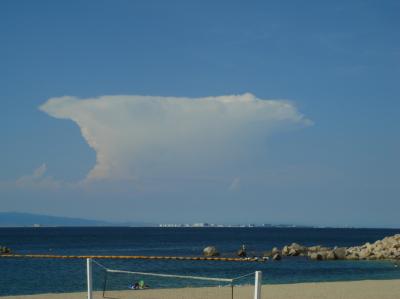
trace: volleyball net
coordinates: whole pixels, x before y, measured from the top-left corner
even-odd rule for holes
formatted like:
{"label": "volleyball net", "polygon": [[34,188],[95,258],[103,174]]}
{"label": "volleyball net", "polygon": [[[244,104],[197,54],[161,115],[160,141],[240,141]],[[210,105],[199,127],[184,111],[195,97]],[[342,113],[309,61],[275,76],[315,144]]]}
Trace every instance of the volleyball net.
{"label": "volleyball net", "polygon": [[258,271],[233,278],[190,275],[186,275],[156,272],[147,272],[135,271],[138,269],[117,269],[108,267],[104,264],[95,259],[87,258],[87,275],[88,299],[108,298],[119,299],[131,298],[146,299],[255,299],[261,299],[261,272]]}

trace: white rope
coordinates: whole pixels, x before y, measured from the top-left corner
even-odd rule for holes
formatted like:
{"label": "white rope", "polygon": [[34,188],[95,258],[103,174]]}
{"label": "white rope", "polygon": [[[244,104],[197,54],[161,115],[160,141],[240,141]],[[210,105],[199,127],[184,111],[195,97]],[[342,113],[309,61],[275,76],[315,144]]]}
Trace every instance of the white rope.
{"label": "white rope", "polygon": [[100,263],[93,259],[91,260],[100,267],[107,271],[109,270],[109,269]]}
{"label": "white rope", "polygon": [[214,278],[210,277],[192,276],[176,275],[166,274],[155,273],[141,272],[136,272],[132,271],[118,270],[106,269],[107,272],[114,273],[119,273],[132,274],[148,276],[162,277],[175,278],[189,279],[196,280],[215,281],[224,282],[228,282],[232,283],[234,279],[222,278]]}
{"label": "white rope", "polygon": [[238,277],[233,278],[232,281],[237,280],[250,276],[254,276],[255,275],[254,272],[252,272]]}

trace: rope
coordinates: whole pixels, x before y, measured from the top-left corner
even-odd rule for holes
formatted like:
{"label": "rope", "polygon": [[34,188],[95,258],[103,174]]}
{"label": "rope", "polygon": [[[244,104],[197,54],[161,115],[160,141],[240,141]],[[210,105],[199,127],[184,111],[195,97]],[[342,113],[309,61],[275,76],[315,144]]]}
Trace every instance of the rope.
{"label": "rope", "polygon": [[109,269],[95,260],[93,258],[92,262],[93,262],[106,271],[110,270]]}
{"label": "rope", "polygon": [[85,259],[89,258],[96,259],[133,259],[156,260],[186,260],[211,261],[220,261],[243,262],[260,262],[260,260],[256,258],[234,258],[212,257],[194,257],[172,256],[125,256],[103,255],[58,255],[36,254],[0,254],[0,258],[41,258],[64,259]]}
{"label": "rope", "polygon": [[254,272],[251,273],[250,273],[237,277],[233,278],[232,281],[241,279],[246,277],[253,276],[254,276]]}

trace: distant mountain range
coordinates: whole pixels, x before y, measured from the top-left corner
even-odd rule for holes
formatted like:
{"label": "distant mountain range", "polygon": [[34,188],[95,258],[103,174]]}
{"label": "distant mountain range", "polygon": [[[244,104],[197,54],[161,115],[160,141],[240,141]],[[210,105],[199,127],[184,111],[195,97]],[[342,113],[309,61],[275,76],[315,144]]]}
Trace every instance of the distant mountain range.
{"label": "distant mountain range", "polygon": [[63,217],[44,215],[27,213],[13,212],[0,212],[0,227],[21,227],[44,226],[156,226],[153,224],[137,222],[131,222],[119,223],[96,220],[85,219],[77,218]]}

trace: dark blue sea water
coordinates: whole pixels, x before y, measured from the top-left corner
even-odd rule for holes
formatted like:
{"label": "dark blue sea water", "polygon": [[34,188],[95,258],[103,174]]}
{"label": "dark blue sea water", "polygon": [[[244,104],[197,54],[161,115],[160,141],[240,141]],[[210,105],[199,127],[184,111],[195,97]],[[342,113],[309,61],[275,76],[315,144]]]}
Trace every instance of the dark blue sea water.
{"label": "dark blue sea water", "polygon": [[[279,247],[294,242],[306,245],[349,246],[371,242],[389,235],[400,233],[400,230],[380,229],[323,229],[301,228],[127,228],[116,227],[86,228],[0,228],[0,244],[11,248],[17,253],[33,253],[83,255],[153,255],[199,256],[204,246],[215,245],[223,255],[232,255],[242,244],[246,244],[249,251],[257,255],[275,246]],[[387,261],[337,261],[313,262],[301,257],[284,259],[280,262],[254,263],[187,261],[112,260],[98,260],[109,268],[136,271],[195,275],[230,278],[258,270],[263,271],[263,283],[288,283],[301,282],[400,278],[400,267],[395,267],[394,263]],[[85,260],[21,259],[0,258],[0,295],[10,295],[39,293],[83,291],[85,287]],[[108,278],[109,289],[125,288],[135,277],[115,274]],[[182,286],[189,283],[180,280],[148,279],[152,285],[169,286]],[[95,267],[94,285],[97,290],[102,288],[104,274],[99,267]],[[189,282],[195,284],[200,282]]]}

